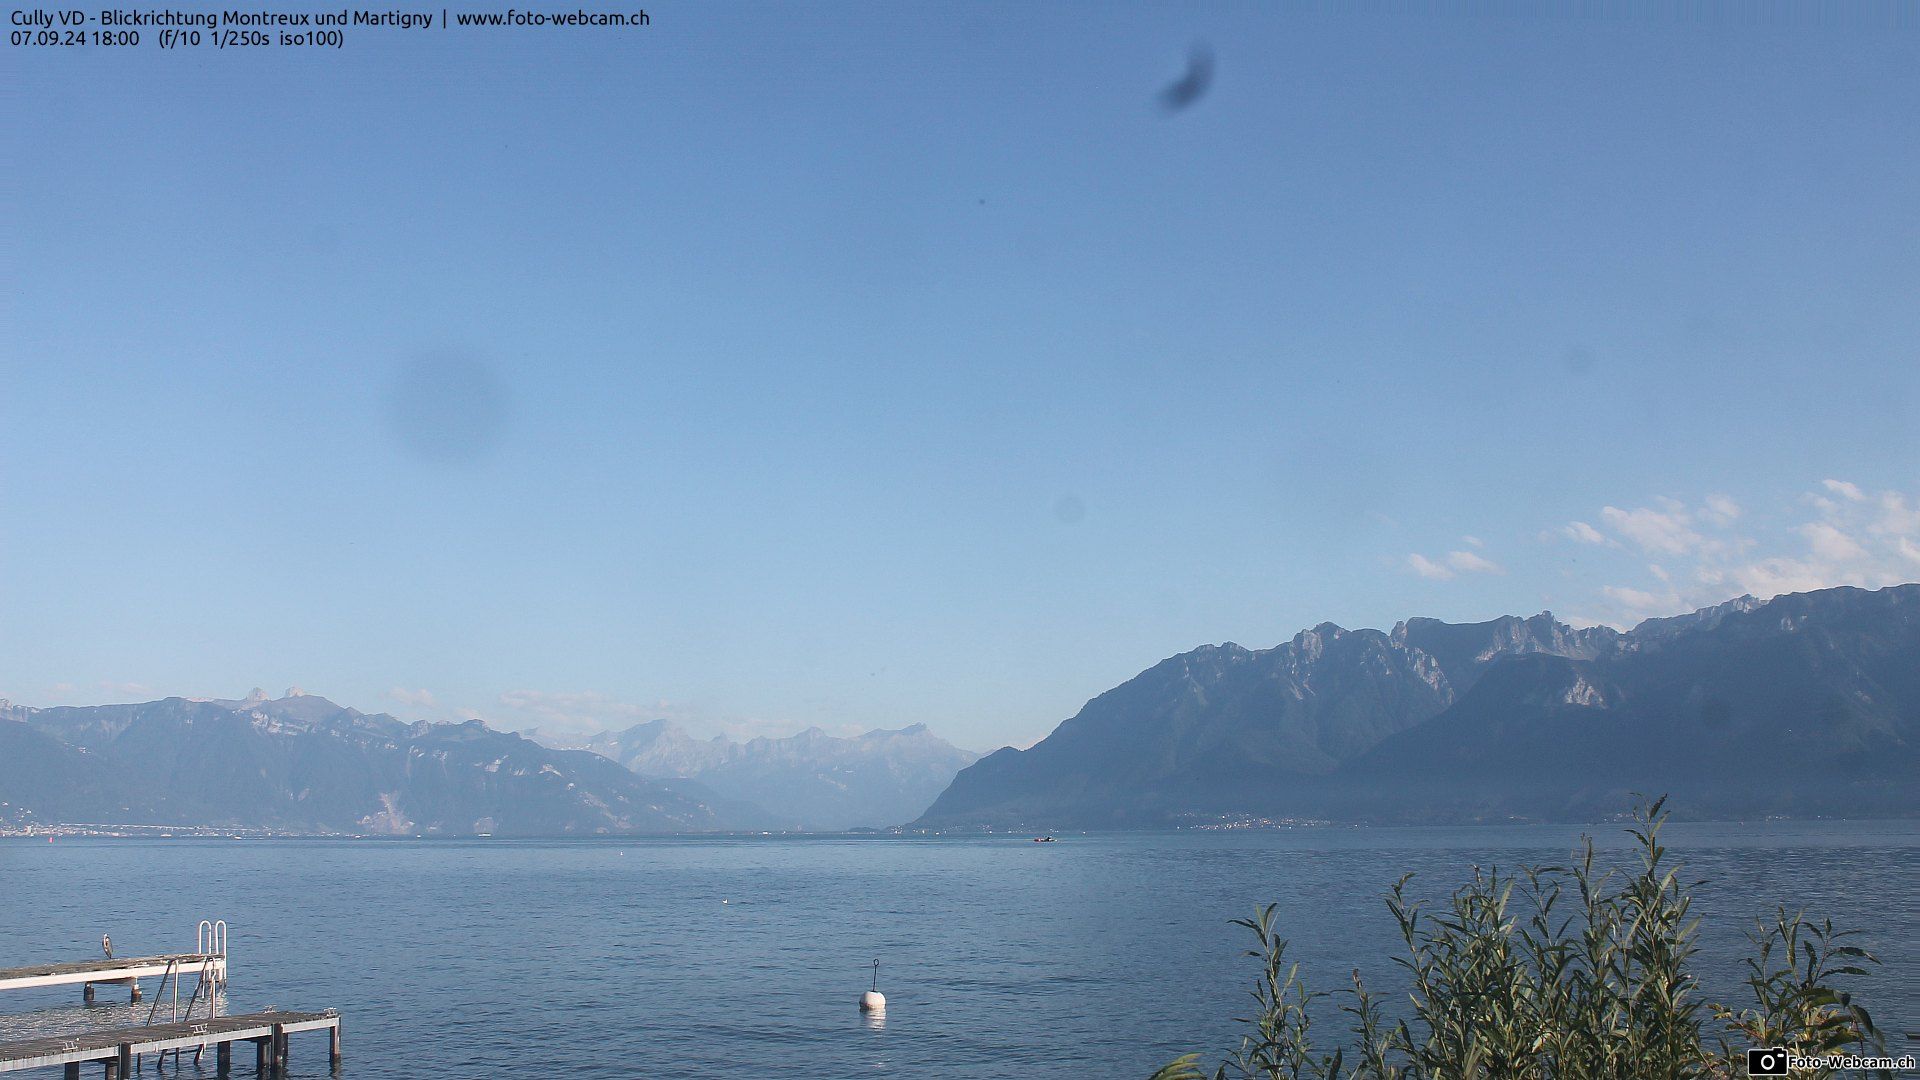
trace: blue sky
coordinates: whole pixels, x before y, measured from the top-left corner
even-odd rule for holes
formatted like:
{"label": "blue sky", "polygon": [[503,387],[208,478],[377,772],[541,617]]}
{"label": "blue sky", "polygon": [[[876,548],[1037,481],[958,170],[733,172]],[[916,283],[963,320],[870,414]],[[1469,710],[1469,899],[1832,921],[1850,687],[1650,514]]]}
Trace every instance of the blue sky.
{"label": "blue sky", "polygon": [[[662,715],[738,733],[928,724],[965,746],[1031,743],[1090,697],[1163,657],[1212,640],[1267,646],[1322,620],[1381,627],[1414,613],[1463,620],[1542,610],[1614,624],[1753,592],[1920,578],[1920,36],[1910,7],[1744,14],[1525,16],[1284,6],[654,5],[645,31],[356,33],[340,53],[15,51],[7,141],[7,330],[0,360],[0,694],[30,705],[299,686],[363,708],[434,719],[475,713],[505,727],[618,725]],[[1154,103],[1200,41],[1217,59],[1210,93],[1174,115]]]}

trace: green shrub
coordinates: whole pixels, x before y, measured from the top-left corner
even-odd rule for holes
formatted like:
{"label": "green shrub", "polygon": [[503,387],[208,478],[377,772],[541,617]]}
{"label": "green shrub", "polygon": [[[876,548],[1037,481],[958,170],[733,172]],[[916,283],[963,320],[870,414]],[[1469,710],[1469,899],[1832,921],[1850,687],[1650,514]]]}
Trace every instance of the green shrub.
{"label": "green shrub", "polygon": [[[1476,868],[1471,879],[1437,909],[1407,898],[1408,875],[1393,886],[1386,901],[1407,949],[1395,959],[1410,976],[1409,1016],[1393,1021],[1356,972],[1339,997],[1348,1024],[1340,1045],[1324,1050],[1315,1039],[1310,1011],[1329,994],[1309,990],[1275,930],[1275,904],[1237,923],[1254,933],[1263,970],[1251,994],[1258,1005],[1239,1048],[1210,1075],[1216,1080],[1535,1080],[1666,1080],[1745,1077],[1744,1048],[1775,1045],[1806,1056],[1886,1052],[1868,1013],[1832,984],[1878,961],[1846,940],[1852,933],[1781,910],[1749,933],[1757,954],[1746,962],[1752,1005],[1742,1010],[1704,1002],[1689,966],[1696,950],[1690,890],[1661,841],[1664,799],[1635,809],[1637,865],[1629,875],[1596,868],[1592,840],[1586,837],[1570,865],[1532,868],[1508,875]],[[1155,1073],[1151,1080],[1209,1080],[1196,1055],[1186,1055]]]}

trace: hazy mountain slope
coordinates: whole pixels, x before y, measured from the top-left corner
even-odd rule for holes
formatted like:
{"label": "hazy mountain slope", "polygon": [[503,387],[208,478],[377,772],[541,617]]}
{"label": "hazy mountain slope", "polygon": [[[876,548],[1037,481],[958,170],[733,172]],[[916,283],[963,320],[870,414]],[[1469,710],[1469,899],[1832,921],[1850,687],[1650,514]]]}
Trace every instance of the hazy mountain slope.
{"label": "hazy mountain slope", "polygon": [[[19,711],[0,705],[0,824],[25,819],[30,813],[52,814],[71,820],[107,807],[124,801],[130,807],[137,795],[117,792],[92,756],[8,716]],[[143,805],[140,813],[148,813],[151,809]]]}
{"label": "hazy mountain slope", "polygon": [[1274,649],[1253,652],[1235,645],[1207,646],[1167,660],[1095,699],[1030,751],[1001,750],[960,774],[927,814],[929,820],[982,815],[1018,819],[1062,813],[1085,824],[1124,825],[1154,820],[1184,793],[1222,774],[1251,770],[1303,776],[1330,771],[1345,757],[1441,710],[1452,699],[1447,679],[1433,659],[1394,646],[1388,635],[1374,630],[1349,632],[1325,623]]}
{"label": "hazy mountain slope", "polygon": [[1060,820],[1096,825],[1157,824],[1173,813],[1252,789],[1267,793],[1300,783],[1441,712],[1490,665],[1503,657],[1565,650],[1590,655],[1611,648],[1612,631],[1575,631],[1544,616],[1456,625],[1421,618],[1397,626],[1391,634],[1322,624],[1273,649],[1250,651],[1233,644],[1205,646],[1167,660],[1094,700],[1027,752],[1003,748],[962,773],[934,805],[922,823]]}
{"label": "hazy mountain slope", "polygon": [[728,739],[696,740],[670,721],[659,720],[590,739],[587,748],[614,758],[645,777],[695,779],[724,798],[755,802],[778,820],[815,830],[894,826],[921,815],[958,772],[978,756],[944,742],[920,724],[897,730],[875,730],[853,738],[834,737],[814,727],[789,738],[756,738],[741,744]]}
{"label": "hazy mountain slope", "polygon": [[1411,619],[1388,635],[1323,626],[1264,653],[1212,645],[1164,662],[1094,701],[1031,751],[1001,750],[962,772],[918,824],[926,827],[1159,825],[1194,815],[1400,819],[1591,816],[1620,808],[1631,790],[1673,792],[1677,806],[1693,813],[1916,813],[1920,805],[1920,585],[1873,591],[1842,589],[1786,596],[1765,604],[1746,598],[1676,619],[1655,620],[1627,633],[1569,628],[1544,615],[1463,626]]}
{"label": "hazy mountain slope", "polygon": [[765,826],[764,814],[725,819],[694,787],[657,785],[592,753],[553,750],[482,724],[407,724],[383,714],[366,714],[297,691],[275,701],[258,692],[238,702],[177,699],[96,708],[10,709],[7,715],[31,728],[29,736],[11,730],[0,770],[0,801],[27,808],[36,819],[280,827],[298,830],[412,833],[522,833],[665,832]]}
{"label": "hazy mountain slope", "polygon": [[605,732],[592,737],[586,744],[586,749],[621,763],[640,775],[652,777],[692,777],[723,763],[737,750],[737,745],[723,735],[709,740],[696,740],[677,724],[661,719],[640,724],[619,732]]}

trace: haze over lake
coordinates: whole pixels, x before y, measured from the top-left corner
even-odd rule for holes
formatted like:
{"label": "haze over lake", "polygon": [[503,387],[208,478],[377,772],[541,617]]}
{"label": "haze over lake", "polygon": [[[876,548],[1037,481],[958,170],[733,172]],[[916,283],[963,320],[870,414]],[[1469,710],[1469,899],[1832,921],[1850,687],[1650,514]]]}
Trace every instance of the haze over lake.
{"label": "haze over lake", "polygon": [[[1379,896],[1403,872],[1417,872],[1415,895],[1441,897],[1474,865],[1560,862],[1582,830],[1567,826],[1078,834],[1044,846],[1020,837],[862,838],[845,837],[414,841],[0,840],[0,956],[22,960],[89,955],[105,931],[125,950],[164,951],[186,947],[199,917],[223,917],[232,924],[232,1007],[347,1002],[345,1079],[437,1076],[1140,1077],[1181,1051],[1226,1049],[1254,971],[1235,919],[1272,900],[1314,986],[1336,990],[1355,966],[1395,997],[1395,930]],[[1912,822],[1672,823],[1667,837],[1703,887],[1703,954],[1696,967],[1717,1000],[1730,993],[1749,920],[1784,902],[1862,929],[1884,963],[1859,989],[1887,1032],[1914,1029],[1920,1009],[1920,825]],[[82,1015],[105,1025],[129,1019],[120,992],[103,986],[98,1008],[82,1011],[74,988],[32,994],[48,1011],[0,1018],[0,1038]],[[854,1007],[876,957],[890,1007],[883,1023],[865,1020]],[[294,1037],[292,1076],[326,1076],[324,1040]],[[1617,855],[1624,839],[1615,826],[1590,827],[1598,842]]]}

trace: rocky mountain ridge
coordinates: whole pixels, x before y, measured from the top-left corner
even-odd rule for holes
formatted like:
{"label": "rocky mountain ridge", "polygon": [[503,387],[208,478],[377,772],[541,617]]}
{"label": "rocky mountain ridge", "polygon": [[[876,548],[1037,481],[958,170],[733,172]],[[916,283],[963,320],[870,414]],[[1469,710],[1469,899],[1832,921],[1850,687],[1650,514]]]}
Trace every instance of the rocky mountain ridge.
{"label": "rocky mountain ridge", "polygon": [[916,825],[926,828],[1138,827],[1217,819],[1327,818],[1394,821],[1577,818],[1618,810],[1635,790],[1673,792],[1676,809],[1701,814],[1920,814],[1920,584],[1878,590],[1832,589],[1760,601],[1749,597],[1623,631],[1572,628],[1543,613],[1469,625],[1411,618],[1387,632],[1322,624],[1268,650],[1208,645],[1168,659],[1093,700],[1030,750],[1002,749],[967,768]]}

